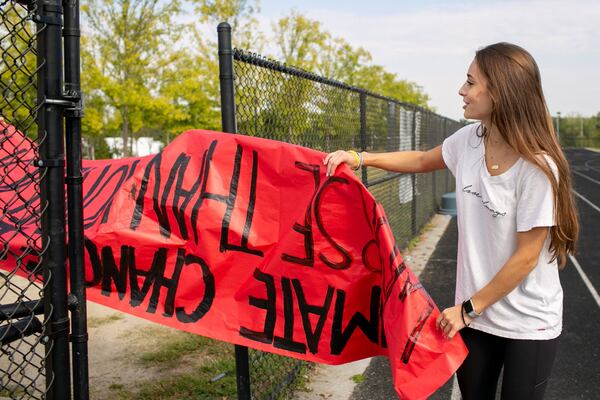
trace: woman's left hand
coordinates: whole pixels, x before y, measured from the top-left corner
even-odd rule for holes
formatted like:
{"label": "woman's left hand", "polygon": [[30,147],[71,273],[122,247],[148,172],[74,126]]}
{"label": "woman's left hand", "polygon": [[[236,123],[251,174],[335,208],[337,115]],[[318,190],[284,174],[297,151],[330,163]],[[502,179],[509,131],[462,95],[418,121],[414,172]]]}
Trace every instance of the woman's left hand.
{"label": "woman's left hand", "polygon": [[[442,332],[445,337],[450,340],[462,329],[466,326],[461,315],[462,311],[462,306],[463,305],[459,304],[452,307],[446,309],[442,311],[436,320],[436,325]],[[471,320],[470,316],[464,315],[465,322],[469,324]]]}

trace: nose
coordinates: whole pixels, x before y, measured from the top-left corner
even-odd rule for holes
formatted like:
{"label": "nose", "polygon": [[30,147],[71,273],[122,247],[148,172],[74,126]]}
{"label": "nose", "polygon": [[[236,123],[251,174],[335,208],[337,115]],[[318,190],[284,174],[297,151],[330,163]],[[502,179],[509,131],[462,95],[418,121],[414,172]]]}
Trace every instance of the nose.
{"label": "nose", "polygon": [[466,95],[466,88],[465,90],[466,83],[462,83],[464,84],[459,88],[458,94],[463,97],[467,96]]}

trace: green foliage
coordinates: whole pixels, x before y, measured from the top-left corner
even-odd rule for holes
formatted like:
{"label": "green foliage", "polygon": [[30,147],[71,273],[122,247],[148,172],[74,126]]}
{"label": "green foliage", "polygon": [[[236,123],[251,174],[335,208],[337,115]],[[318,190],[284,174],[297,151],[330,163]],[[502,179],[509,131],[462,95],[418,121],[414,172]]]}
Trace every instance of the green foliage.
{"label": "green foliage", "polygon": [[[569,137],[600,138],[600,111],[596,116],[586,117],[576,114],[572,114],[560,117],[560,134]],[[555,125],[557,122],[556,117],[555,119]]]}
{"label": "green foliage", "polygon": [[362,374],[356,374],[351,377],[352,381],[356,383],[357,384],[362,383],[365,379],[364,375]]}
{"label": "green foliage", "polygon": [[103,317],[89,317],[87,321],[87,325],[91,328],[95,328],[112,323],[113,322],[120,320],[124,318],[122,314],[116,313]]}
{"label": "green foliage", "polygon": [[171,340],[166,341],[158,348],[154,351],[152,351],[141,354],[140,359],[141,364],[152,365],[163,364],[171,365],[178,361],[184,356],[199,350],[208,345],[211,341],[204,337],[188,333],[184,333],[181,335],[177,335]]}
{"label": "green foliage", "polygon": [[226,21],[230,24],[234,33],[232,40],[234,47],[245,49],[251,49],[256,52],[261,52],[265,42],[264,34],[260,30],[258,21],[255,16],[260,12],[258,1],[248,0],[192,0],[192,3],[196,5],[196,12],[198,13],[200,22],[208,24],[214,28],[218,23]]}
{"label": "green foliage", "polygon": [[[216,38],[206,34],[207,29],[214,31],[218,22],[227,21],[232,25],[234,46],[260,53],[267,41],[257,19],[260,8],[256,0],[181,0],[166,2],[159,0],[83,0],[84,32],[82,39],[82,88],[85,94],[85,117],[82,123],[83,136],[88,147],[84,154],[91,158],[107,158],[112,156],[103,139],[110,136],[120,136],[126,144],[124,155],[129,154],[132,139],[142,136],[151,136],[167,145],[172,138],[188,129],[221,129],[218,61]],[[294,10],[273,24],[273,38],[269,41],[276,45],[278,53],[272,57],[291,65],[331,78],[403,101],[427,107],[428,97],[417,84],[403,80],[381,66],[371,64],[371,54],[363,48],[354,48],[343,39],[334,37],[319,23]],[[251,123],[257,132],[278,132],[278,139],[295,142],[294,136],[311,132],[327,141],[335,137],[328,129],[331,117],[329,110],[356,107],[356,96],[332,92],[329,96],[317,95],[310,85],[299,85],[291,79],[263,80],[272,97],[270,104],[255,115],[240,119],[239,124]],[[247,86],[236,93],[237,100],[252,102],[257,93],[255,87]],[[191,10],[197,15],[196,21],[187,24],[179,22],[182,14]],[[357,117],[347,117],[347,132],[357,131]],[[290,130],[290,119],[294,120],[294,131]]]}
{"label": "green foliage", "polygon": [[2,22],[0,26],[0,51],[2,55],[2,61],[0,65],[0,89],[2,93],[0,100],[0,117],[31,138],[37,137],[37,131],[35,120],[37,112],[36,105],[37,92],[36,83],[36,31],[35,24],[24,6],[12,3],[2,4]]}
{"label": "green foliage", "polygon": [[333,79],[402,101],[427,107],[428,97],[416,83],[399,79],[396,74],[386,71],[384,67],[377,65],[370,65],[372,57],[368,51],[362,48],[354,48],[343,39],[334,37],[324,29],[320,22],[311,20],[293,9],[290,14],[273,23],[273,29],[279,54],[275,58],[280,59],[287,64],[320,74],[329,78]]}
{"label": "green foliage", "polygon": [[134,388],[115,384],[110,388],[114,390],[114,398],[123,400],[136,399],[146,400],[181,399],[234,399],[236,394],[235,361],[232,345],[223,342],[219,342],[191,334],[183,334],[162,346],[155,352],[142,355],[142,363],[157,366],[170,367],[185,355],[192,353],[206,353],[201,366],[195,367],[188,373],[174,374],[168,377],[149,380],[140,383]]}
{"label": "green foliage", "polygon": [[559,130],[560,141],[563,146],[572,147],[591,147],[600,148],[600,112],[594,116],[586,117],[576,114],[570,114],[566,116],[561,116],[559,121],[557,117],[554,118],[555,128]]}
{"label": "green foliage", "polygon": [[326,41],[330,38],[330,34],[323,30],[320,22],[311,20],[294,10],[292,10],[290,15],[282,18],[273,24],[273,28],[275,40],[282,57],[281,61],[287,64],[308,70],[316,70],[320,60],[319,56],[320,50],[324,48]]}
{"label": "green foliage", "polygon": [[[177,53],[169,50],[169,44],[177,41],[180,30],[174,20],[180,9],[180,1],[161,2],[157,0],[116,0],[107,2],[102,0],[86,0],[82,7],[91,31],[91,39],[87,46],[83,46],[83,74],[82,88],[89,96],[90,121],[85,123],[84,133],[99,136],[103,135],[97,129],[106,125],[118,128],[124,143],[131,143],[130,139],[144,126],[177,117],[169,99],[161,95],[163,81],[162,76],[176,58]],[[123,154],[130,155],[130,148],[126,145]]]}

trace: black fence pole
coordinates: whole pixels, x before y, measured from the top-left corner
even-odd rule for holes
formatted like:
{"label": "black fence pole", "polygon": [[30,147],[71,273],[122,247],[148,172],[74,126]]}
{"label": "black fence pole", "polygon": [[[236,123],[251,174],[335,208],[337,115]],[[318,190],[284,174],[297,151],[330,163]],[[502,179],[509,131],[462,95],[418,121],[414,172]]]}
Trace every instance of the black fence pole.
{"label": "black fence pole", "polygon": [[[411,217],[411,230],[412,236],[415,236],[417,232],[417,202],[416,195],[417,197],[416,182],[416,174],[412,173],[411,176],[412,198]],[[411,150],[416,151],[416,135],[417,129],[416,125],[417,121],[417,109],[413,108],[412,130],[411,141]]]}
{"label": "black fence pole", "polygon": [[[437,193],[438,191],[437,186],[437,181],[439,173],[435,169],[432,173],[432,211],[434,213],[438,211],[438,204]],[[436,134],[433,139],[432,143],[428,143],[426,147],[431,148],[433,144],[439,143],[435,136],[439,135],[439,130],[441,121],[438,117],[436,120]]]}
{"label": "black fence pole", "polygon": [[[366,114],[367,110],[366,93],[361,91],[359,95],[359,101],[360,123],[360,148],[361,152],[366,150],[367,146],[367,118]],[[367,170],[364,166],[361,169],[361,179],[363,184],[368,187],[368,179]]]}
{"label": "black fence pole", "polygon": [[42,216],[41,220],[42,234],[42,245],[46,252],[42,262],[44,274],[45,319],[49,322],[47,331],[49,338],[46,345],[46,364],[47,400],[71,400],[70,379],[69,328],[69,317],[67,303],[66,244],[65,235],[65,200],[63,118],[62,79],[62,6],[60,0],[38,0],[36,17],[38,37],[38,104],[40,108],[38,114],[38,133],[40,144],[38,164],[42,177],[40,189]]}
{"label": "black fence pole", "polygon": [[[233,58],[233,53],[231,41],[231,27],[228,23],[224,22],[218,25],[218,44],[220,87],[222,126],[223,132],[233,133],[237,133],[236,117],[235,112],[234,85]],[[237,386],[237,395],[239,400],[251,400],[251,395],[248,347],[235,345],[236,372]]]}
{"label": "black fence pole", "polygon": [[[445,180],[445,192],[443,193],[448,193],[450,190],[449,184],[450,178],[450,174],[448,169],[447,168],[444,172]],[[449,136],[447,131],[448,129],[448,119],[444,118],[444,128],[441,140],[440,144],[441,143],[444,143],[443,142],[447,136]]]}
{"label": "black fence pole", "polygon": [[220,81],[221,110],[222,122],[222,128],[224,132],[233,133],[237,133],[236,119],[235,114],[234,83],[233,60],[233,51],[231,41],[231,27],[228,23],[224,22],[218,25],[218,45]]}
{"label": "black fence pole", "polygon": [[398,149],[394,145],[395,139],[399,136],[398,127],[396,121],[396,103],[389,101],[388,104],[388,122],[387,126],[388,128],[386,146],[386,151],[390,152]]}
{"label": "black fence pole", "polygon": [[72,106],[65,110],[66,144],[66,171],[68,219],[68,255],[69,259],[71,292],[74,301],[71,310],[71,330],[73,381],[73,396],[75,400],[89,400],[89,384],[87,314],[84,269],[84,250],[83,205],[81,162],[81,120],[83,116],[82,103],[82,95],[80,85],[80,55],[79,0],[63,0],[64,12],[64,22],[63,35],[64,39],[65,99],[73,102]]}

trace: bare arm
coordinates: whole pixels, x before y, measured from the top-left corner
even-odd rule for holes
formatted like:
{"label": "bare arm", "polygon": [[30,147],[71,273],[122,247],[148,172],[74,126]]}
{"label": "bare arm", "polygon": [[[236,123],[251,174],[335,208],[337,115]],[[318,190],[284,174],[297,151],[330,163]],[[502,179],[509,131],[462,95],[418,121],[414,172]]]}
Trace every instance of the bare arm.
{"label": "bare arm", "polygon": [[[525,232],[517,232],[517,249],[504,265],[486,286],[473,295],[471,299],[475,309],[479,313],[483,312],[490,306],[508,294],[520,284],[535,267],[549,231],[549,227],[537,227]],[[437,325],[443,330],[445,335],[450,339],[461,329],[465,326],[461,316],[463,305],[459,304],[453,307],[445,309],[437,319]],[[467,325],[471,320],[468,316],[464,315]],[[447,320],[447,325],[441,322]]]}
{"label": "bare arm", "polygon": [[[403,151],[383,153],[372,153],[362,152],[363,160],[363,165],[374,167],[394,172],[409,173],[429,172],[434,170],[446,168],[445,164],[442,157],[441,145],[427,151]],[[327,154],[323,162],[327,167],[327,174],[332,175],[339,164],[345,163],[352,168],[356,168],[356,160],[349,152],[341,150]]]}

